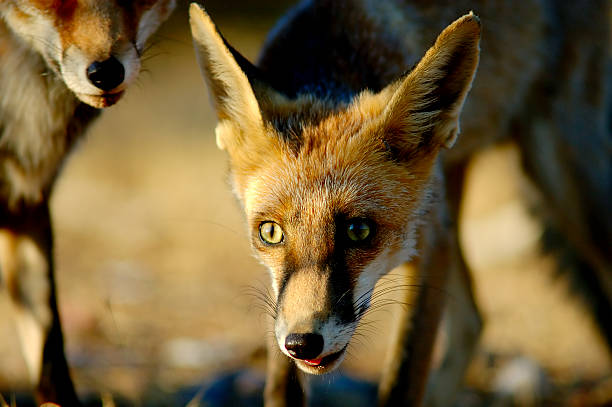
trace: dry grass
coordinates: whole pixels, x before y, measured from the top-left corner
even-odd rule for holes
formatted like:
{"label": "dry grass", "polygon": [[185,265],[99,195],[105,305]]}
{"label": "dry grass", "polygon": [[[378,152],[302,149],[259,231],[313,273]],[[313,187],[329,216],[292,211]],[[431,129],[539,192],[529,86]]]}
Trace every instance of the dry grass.
{"label": "dry grass", "polygon": [[[266,287],[269,281],[265,270],[251,257],[239,208],[226,183],[225,155],[214,147],[214,117],[194,59],[184,20],[176,29],[165,29],[160,55],[147,62],[150,74],[145,74],[120,105],[110,109],[96,125],[66,167],[53,196],[52,208],[55,227],[59,296],[69,357],[79,389],[120,394],[136,400],[152,386],[168,391],[244,365],[262,347],[267,333],[266,319],[244,292],[247,285]],[[565,282],[551,278],[552,262],[536,253],[540,226],[530,218],[520,198],[520,178],[516,153],[510,146],[482,155],[474,162],[464,216],[463,239],[467,257],[474,270],[478,300],[487,319],[481,347],[490,352],[527,355],[542,364],[560,380],[597,377],[610,372],[611,367],[604,348],[577,302],[566,294]],[[378,376],[392,313],[375,313],[376,326],[353,350],[344,370],[371,380]],[[0,388],[17,389],[25,386],[25,371],[5,297],[0,297],[0,380]],[[240,29],[229,21],[219,21],[226,35],[239,48],[252,58],[264,36],[262,29],[250,30],[254,23],[265,26],[261,21],[241,22]]]}

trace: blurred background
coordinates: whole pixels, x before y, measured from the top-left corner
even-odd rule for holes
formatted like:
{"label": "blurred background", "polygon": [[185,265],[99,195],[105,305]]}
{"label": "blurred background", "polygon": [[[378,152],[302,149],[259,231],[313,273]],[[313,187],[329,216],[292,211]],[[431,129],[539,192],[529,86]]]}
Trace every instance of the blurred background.
{"label": "blurred background", "polygon": [[[226,156],[214,146],[215,117],[193,55],[185,2],[180,2],[177,12],[156,36],[157,43],[145,56],[145,72],[118,105],[108,109],[68,161],[53,194],[52,209],[56,242],[57,286],[68,356],[78,391],[141,405],[156,400],[171,406],[179,393],[188,398],[228,373],[248,369],[242,377],[243,388],[261,391],[265,356],[265,338],[270,333],[265,315],[249,287],[265,289],[270,285],[267,271],[254,259],[248,245],[241,211],[228,186]],[[539,255],[540,226],[530,215],[521,193],[529,187],[521,177],[518,154],[509,144],[478,155],[472,165],[462,221],[462,245],[474,274],[475,290],[486,323],[478,353],[468,375],[464,405],[481,405],[491,388],[503,392],[502,375],[546,388],[548,399],[570,405],[601,405],[612,400],[612,385],[610,356],[578,300],[569,294],[567,281],[554,276],[554,260]],[[269,29],[291,2],[206,0],[207,9],[229,42],[253,61]],[[367,317],[371,324],[353,346],[341,370],[342,375],[373,384],[379,377],[393,322],[393,305]],[[26,388],[26,371],[6,297],[0,296],[0,389],[7,397]],[[323,379],[323,393],[333,390],[335,379]]]}

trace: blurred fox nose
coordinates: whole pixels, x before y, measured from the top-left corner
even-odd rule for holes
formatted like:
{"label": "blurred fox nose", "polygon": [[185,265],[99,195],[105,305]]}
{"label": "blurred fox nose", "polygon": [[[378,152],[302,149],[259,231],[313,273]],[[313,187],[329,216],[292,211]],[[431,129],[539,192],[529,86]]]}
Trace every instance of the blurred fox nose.
{"label": "blurred fox nose", "polygon": [[311,333],[295,334],[288,334],[285,340],[285,347],[290,355],[298,359],[315,359],[322,352],[324,345],[324,340],[322,336],[318,334]]}
{"label": "blurred fox nose", "polygon": [[125,73],[124,67],[118,59],[112,56],[104,61],[94,61],[87,69],[87,77],[92,84],[103,91],[108,91],[113,89],[120,85],[123,82]]}

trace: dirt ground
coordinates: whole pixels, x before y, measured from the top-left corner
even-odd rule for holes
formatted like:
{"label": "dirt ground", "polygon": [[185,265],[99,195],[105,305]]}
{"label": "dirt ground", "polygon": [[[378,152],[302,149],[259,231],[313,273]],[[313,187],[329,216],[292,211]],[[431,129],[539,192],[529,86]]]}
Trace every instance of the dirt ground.
{"label": "dirt ground", "polygon": [[[228,187],[225,154],[215,148],[214,135],[215,118],[192,52],[185,13],[178,13],[159,35],[160,43],[152,50],[146,63],[147,70],[121,103],[104,114],[66,165],[52,199],[59,297],[68,354],[79,391],[120,395],[137,403],[149,391],[171,392],[182,386],[200,385],[215,376],[259,361],[268,329],[265,317],[247,287],[268,287],[268,274],[251,255],[240,210]],[[509,145],[479,155],[473,163],[462,221],[462,244],[474,275],[477,297],[486,322],[478,357],[467,379],[474,387],[490,382],[485,373],[492,360],[509,360],[518,355],[544,368],[554,383],[590,382],[611,377],[610,357],[579,302],[569,294],[566,281],[553,277],[554,261],[538,255],[539,224],[531,218],[520,193],[527,187],[521,178],[517,152]],[[342,371],[359,378],[375,381],[380,373],[393,316],[392,307],[369,317],[375,328],[362,331],[365,337],[353,347]],[[0,295],[0,388],[7,393],[26,387],[26,372],[6,298]],[[253,60],[277,11],[258,19],[226,15],[216,19],[224,34],[241,51]],[[612,399],[612,391],[597,400]]]}

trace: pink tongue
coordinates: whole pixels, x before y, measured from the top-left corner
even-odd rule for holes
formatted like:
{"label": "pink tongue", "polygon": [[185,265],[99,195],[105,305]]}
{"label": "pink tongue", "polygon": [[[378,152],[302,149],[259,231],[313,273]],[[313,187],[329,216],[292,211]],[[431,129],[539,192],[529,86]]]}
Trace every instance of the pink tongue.
{"label": "pink tongue", "polygon": [[304,359],[304,363],[305,362],[311,365],[316,366],[320,365],[322,358],[318,358],[316,359],[312,359],[310,360]]}

